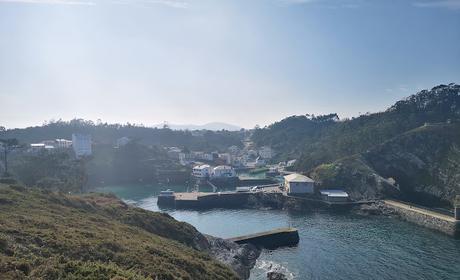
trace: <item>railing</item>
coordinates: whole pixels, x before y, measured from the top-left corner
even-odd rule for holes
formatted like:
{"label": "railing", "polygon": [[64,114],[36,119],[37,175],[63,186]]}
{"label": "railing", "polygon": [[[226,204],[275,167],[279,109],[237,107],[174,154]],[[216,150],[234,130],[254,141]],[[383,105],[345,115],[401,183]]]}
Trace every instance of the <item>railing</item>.
{"label": "railing", "polygon": [[435,212],[441,214],[450,216],[454,216],[454,212],[455,211],[442,208],[432,208],[421,205],[416,204],[411,202],[403,201],[394,199],[390,199],[397,202],[403,204],[414,207],[422,209],[429,211]]}

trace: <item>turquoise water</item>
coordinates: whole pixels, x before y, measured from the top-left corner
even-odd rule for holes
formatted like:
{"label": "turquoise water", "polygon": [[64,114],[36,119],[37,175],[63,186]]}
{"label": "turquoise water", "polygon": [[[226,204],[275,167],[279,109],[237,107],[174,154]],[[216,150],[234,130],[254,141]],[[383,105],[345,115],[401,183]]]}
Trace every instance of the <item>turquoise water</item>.
{"label": "turquoise water", "polygon": [[[292,279],[451,279],[460,280],[460,241],[436,232],[392,218],[382,217],[365,217],[349,214],[315,213],[293,213],[275,210],[219,210],[201,211],[165,210],[176,219],[193,224],[199,231],[224,238],[271,229],[277,227],[291,226],[299,229],[300,240],[299,246],[292,248],[284,248],[263,252],[251,274],[253,280],[266,279],[266,272],[271,267],[279,267]],[[97,190],[107,192],[112,192],[126,201],[148,210],[158,211],[156,194],[165,187],[151,186],[108,186]],[[177,191],[185,190],[182,186],[168,187]]]}

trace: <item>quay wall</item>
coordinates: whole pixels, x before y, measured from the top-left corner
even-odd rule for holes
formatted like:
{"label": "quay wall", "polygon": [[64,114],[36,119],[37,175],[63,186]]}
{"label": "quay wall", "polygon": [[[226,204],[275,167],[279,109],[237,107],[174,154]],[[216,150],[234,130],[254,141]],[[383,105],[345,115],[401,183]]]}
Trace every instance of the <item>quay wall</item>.
{"label": "quay wall", "polygon": [[228,239],[238,244],[244,244],[248,243],[260,247],[270,249],[274,249],[279,247],[296,246],[299,242],[300,238],[297,230],[289,228],[287,229],[279,229],[272,231],[260,233],[252,235]]}
{"label": "quay wall", "polygon": [[210,208],[232,208],[241,207],[247,204],[248,199],[251,193],[232,193],[228,194],[223,193],[219,194],[215,194],[198,197],[198,204],[199,208],[207,209]]}
{"label": "quay wall", "polygon": [[238,186],[248,186],[263,185],[276,184],[277,182],[276,180],[269,178],[263,178],[259,179],[239,179],[238,184]]}
{"label": "quay wall", "polygon": [[450,220],[441,218],[435,215],[431,215],[428,213],[422,213],[409,208],[401,207],[385,202],[385,206],[390,209],[396,212],[397,215],[402,219],[430,229],[436,230],[457,238],[460,238],[460,221]]}
{"label": "quay wall", "polygon": [[226,193],[215,193],[203,195],[197,195],[196,199],[170,198],[158,197],[158,205],[166,207],[193,209],[229,208],[252,208],[256,209],[263,208],[279,209],[298,210],[312,210],[325,208],[334,210],[343,211],[349,210],[353,205],[348,204],[344,205],[331,205],[319,199],[312,197],[305,197],[287,196],[279,192],[236,192]]}

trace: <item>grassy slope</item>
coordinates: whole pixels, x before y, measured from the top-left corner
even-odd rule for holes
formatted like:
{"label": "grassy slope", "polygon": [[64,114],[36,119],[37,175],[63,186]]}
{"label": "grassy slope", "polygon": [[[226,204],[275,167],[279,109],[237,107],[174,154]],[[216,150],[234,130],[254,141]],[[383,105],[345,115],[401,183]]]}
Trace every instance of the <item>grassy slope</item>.
{"label": "grassy slope", "polygon": [[190,225],[178,222],[164,214],[154,213],[127,206],[112,196],[103,195],[73,196],[27,189],[20,187],[9,187],[2,185],[0,189],[0,271],[1,279],[237,279],[234,273],[227,267],[211,259],[208,255],[191,247],[206,247],[206,243],[201,240],[202,236]]}

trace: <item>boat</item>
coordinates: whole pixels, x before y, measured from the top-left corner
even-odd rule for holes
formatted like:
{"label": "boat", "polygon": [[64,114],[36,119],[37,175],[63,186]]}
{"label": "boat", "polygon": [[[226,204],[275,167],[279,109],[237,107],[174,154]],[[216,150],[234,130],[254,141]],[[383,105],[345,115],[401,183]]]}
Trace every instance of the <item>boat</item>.
{"label": "boat", "polygon": [[169,189],[168,190],[162,191],[161,190],[159,196],[162,197],[169,197],[174,196],[174,191],[173,191]]}
{"label": "boat", "polygon": [[160,191],[160,193],[158,196],[158,205],[163,206],[170,206],[174,205],[175,201],[175,198],[174,191],[173,191],[169,189],[168,190],[162,191]]}

